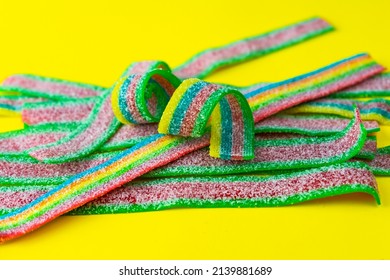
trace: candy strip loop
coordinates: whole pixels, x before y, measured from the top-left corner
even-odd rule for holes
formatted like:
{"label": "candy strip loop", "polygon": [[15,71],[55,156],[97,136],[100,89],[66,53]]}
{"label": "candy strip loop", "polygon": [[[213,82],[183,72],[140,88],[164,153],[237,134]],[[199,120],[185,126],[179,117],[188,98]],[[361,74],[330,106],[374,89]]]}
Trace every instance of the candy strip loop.
{"label": "candy strip loop", "polygon": [[185,80],[174,93],[163,114],[158,129],[159,133],[177,135],[187,137],[199,137],[205,134],[207,123],[211,115],[211,126],[210,155],[217,158],[236,160],[253,159],[254,155],[254,123],[252,114],[248,102],[242,94],[234,89],[204,82],[194,78]]}
{"label": "candy strip loop", "polygon": [[[118,120],[122,123],[127,124],[135,124],[154,123],[159,121],[162,113],[166,106],[173,92],[179,85],[181,81],[169,71],[160,69],[154,69],[142,74],[134,74],[122,77],[116,84],[111,94],[111,99],[113,111]],[[152,113],[149,107],[154,105],[153,111]],[[155,98],[153,105],[153,98]]]}

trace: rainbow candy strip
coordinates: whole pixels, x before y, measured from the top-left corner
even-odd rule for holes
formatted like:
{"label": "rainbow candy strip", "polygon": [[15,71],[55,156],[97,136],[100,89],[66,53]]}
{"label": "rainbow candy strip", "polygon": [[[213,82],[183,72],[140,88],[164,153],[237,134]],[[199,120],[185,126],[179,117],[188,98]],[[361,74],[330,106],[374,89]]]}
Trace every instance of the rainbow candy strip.
{"label": "rainbow candy strip", "polygon": [[199,137],[205,134],[208,120],[211,119],[210,156],[230,160],[254,159],[254,124],[251,110],[244,96],[239,92],[234,89],[204,82],[195,78],[185,80],[176,90],[165,109],[161,118],[158,128],[159,133],[165,134],[178,135],[186,137]]}
{"label": "rainbow candy strip", "polygon": [[4,155],[0,157],[0,166],[2,167],[0,170],[0,185],[46,185],[59,184],[63,183],[72,176],[103,163],[120,153],[116,151],[114,152],[110,152],[95,154],[89,156],[75,161],[58,164],[50,164],[42,163],[28,156],[21,154],[16,156],[10,155]]}
{"label": "rainbow candy strip", "polygon": [[[317,136],[331,135],[343,131],[351,120],[343,118],[335,117],[328,115],[311,116],[305,115],[276,115],[268,118],[255,125],[255,133],[261,133],[261,139],[264,139],[264,133],[271,132],[277,132],[276,136],[285,133],[298,133],[300,138],[304,135]],[[56,122],[52,124],[43,124],[30,126],[22,130],[14,131],[0,134],[0,153],[3,155],[19,155],[27,150],[40,145],[54,142],[59,140],[73,132],[80,124],[75,122],[71,123],[66,123]],[[120,150],[125,148],[129,148],[151,136],[157,133],[157,124],[145,124],[143,125],[122,125],[119,129],[98,151],[102,152]],[[377,121],[364,121],[363,123],[368,133],[380,131]]]}
{"label": "rainbow candy strip", "polygon": [[390,124],[390,101],[383,99],[374,99],[367,101],[361,101],[341,99],[335,99],[325,98],[327,99],[322,99],[303,104],[287,110],[288,113],[309,113],[332,114],[341,116],[349,118],[353,115],[354,106],[358,107],[364,120],[375,120],[382,124],[386,125]]}
{"label": "rainbow candy strip", "polygon": [[[88,214],[123,213],[159,210],[180,207],[263,207],[289,205],[319,198],[350,193],[362,192],[372,195],[378,204],[380,203],[378,191],[374,177],[367,165],[358,162],[346,163],[273,176],[266,177],[252,176],[219,176],[170,178],[149,180],[135,180],[91,202],[74,210],[68,214]],[[54,186],[19,186],[15,187],[0,187],[0,214],[14,212],[43,195],[51,191]]]}
{"label": "rainbow candy strip", "polygon": [[182,79],[191,77],[204,78],[212,72],[220,68],[235,64],[265,55],[270,53],[328,32],[333,30],[329,23],[322,19],[317,17],[294,24],[265,34],[244,39],[222,47],[206,50],[196,55],[188,61],[180,66],[174,69],[175,74]]}
{"label": "rainbow candy strip", "polygon": [[372,58],[367,54],[359,54],[332,64],[323,68],[285,81],[264,86],[257,90],[247,93],[246,96],[253,112],[255,123],[271,115],[301,103],[320,98],[362,81],[383,71],[383,67],[374,62]]}

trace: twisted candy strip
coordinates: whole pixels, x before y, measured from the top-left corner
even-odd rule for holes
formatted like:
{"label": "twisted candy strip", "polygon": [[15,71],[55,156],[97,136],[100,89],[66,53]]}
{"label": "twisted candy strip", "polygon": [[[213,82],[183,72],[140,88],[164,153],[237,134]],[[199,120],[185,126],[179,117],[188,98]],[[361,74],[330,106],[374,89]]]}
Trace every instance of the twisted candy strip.
{"label": "twisted candy strip", "polygon": [[234,89],[204,82],[197,79],[189,79],[184,81],[176,91],[166,107],[161,118],[158,129],[159,132],[165,134],[178,135],[186,137],[199,137],[205,133],[207,120],[211,119],[210,155],[217,158],[236,160],[253,159],[254,155],[254,124],[251,110],[244,96],[239,92]]}
{"label": "twisted candy strip", "polygon": [[382,124],[386,125],[390,124],[390,101],[383,99],[374,99],[367,101],[361,101],[341,99],[321,99],[314,101],[310,102],[297,106],[286,111],[288,113],[309,113],[332,114],[341,116],[349,118],[352,117],[355,105],[358,106],[361,113],[362,119],[367,120],[375,120]]}
{"label": "twisted candy strip", "polygon": [[[104,163],[79,174],[17,211],[4,216],[0,219],[0,240],[5,240],[17,237],[36,228],[65,213],[99,197],[149,171],[173,161],[186,154],[209,145],[208,137],[192,138],[185,138],[177,136],[163,135],[154,135],[130,149],[123,152]],[[315,98],[317,93],[322,95],[351,84],[356,81],[382,71],[383,67],[376,64],[367,56],[363,55],[346,60],[321,70],[278,84],[283,89],[290,83],[298,86],[303,96],[293,91],[292,95],[298,96],[298,100]],[[330,84],[335,83],[331,87],[325,86],[327,90],[321,90],[320,86],[323,81],[321,73],[325,79],[332,78]],[[337,69],[335,75],[328,75],[333,66]],[[314,96],[308,94],[309,89],[316,89]],[[276,94],[278,85],[271,89]],[[255,111],[253,116],[262,116]],[[304,86],[299,87],[299,82],[303,82]],[[319,82],[321,84],[313,84],[313,80]],[[293,103],[298,102],[294,99],[289,100]],[[312,84],[306,84],[311,79]],[[336,84],[341,82],[341,86]]]}
{"label": "twisted candy strip", "polygon": [[[355,192],[364,192],[371,195],[380,203],[375,178],[366,165],[358,162],[340,164],[275,176],[263,177],[256,176],[192,177],[171,178],[147,180],[135,180],[105,195],[74,210],[69,214],[87,214],[122,213],[157,210],[181,207],[251,207],[288,205],[318,198]],[[9,213],[25,206],[31,202],[55,188],[54,186],[21,186],[16,187],[0,187],[0,213]]]}

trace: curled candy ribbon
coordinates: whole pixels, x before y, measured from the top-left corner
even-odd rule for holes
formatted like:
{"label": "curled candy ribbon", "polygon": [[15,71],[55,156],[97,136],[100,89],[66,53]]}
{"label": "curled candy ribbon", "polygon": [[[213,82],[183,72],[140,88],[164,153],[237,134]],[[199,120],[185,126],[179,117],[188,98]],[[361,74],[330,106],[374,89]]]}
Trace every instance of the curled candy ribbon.
{"label": "curled candy ribbon", "polygon": [[[171,73],[168,67],[161,68],[162,62],[151,63],[151,69],[142,74],[133,74],[121,78],[114,87],[112,94],[112,105],[113,111],[118,120],[125,124],[133,124],[152,123],[160,120],[158,129],[159,133],[188,137],[201,137],[207,132],[210,117],[211,134],[210,143],[210,155],[217,158],[238,160],[254,158],[254,123],[252,113],[246,98],[240,92],[235,89],[205,82],[194,78],[181,81]],[[150,113],[149,107],[155,111]],[[137,64],[133,68],[138,69]]]}

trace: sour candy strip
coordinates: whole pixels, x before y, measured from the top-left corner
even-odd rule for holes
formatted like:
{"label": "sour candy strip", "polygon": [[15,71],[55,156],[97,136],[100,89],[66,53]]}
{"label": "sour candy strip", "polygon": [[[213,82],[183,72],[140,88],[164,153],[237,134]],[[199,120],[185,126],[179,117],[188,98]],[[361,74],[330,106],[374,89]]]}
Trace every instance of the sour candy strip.
{"label": "sour candy strip", "polygon": [[32,103],[33,102],[40,102],[44,100],[45,99],[39,98],[33,98],[24,96],[16,95],[10,95],[6,96],[0,96],[0,110],[3,114],[10,115],[15,115],[19,112],[20,112],[23,105],[24,104],[28,102]]}
{"label": "sour candy strip", "polygon": [[331,114],[349,118],[353,115],[354,106],[358,107],[361,113],[362,120],[373,120],[377,121],[382,124],[386,125],[390,124],[390,101],[383,99],[374,99],[367,101],[362,101],[342,99],[330,99],[326,98],[310,102],[297,106],[286,111],[288,113],[294,114],[295,113],[310,113]]}
{"label": "sour candy strip", "polygon": [[382,73],[355,85],[347,88],[339,92],[332,95],[331,98],[365,98],[382,97],[386,97],[390,96],[390,73]]}
{"label": "sour candy strip", "polygon": [[304,102],[320,98],[362,81],[383,71],[383,67],[374,62],[368,54],[360,54],[332,64],[323,68],[282,82],[270,84],[259,89],[246,94],[249,103],[253,111],[255,122],[262,120],[271,115]]}
{"label": "sour candy strip", "polygon": [[98,96],[105,91],[105,88],[98,86],[68,81],[60,79],[50,78],[41,76],[25,74],[21,74],[17,75],[13,75],[4,80],[0,89],[0,91],[9,92],[16,92],[27,96],[40,97],[56,100],[64,100],[76,98],[82,98]]}
{"label": "sour candy strip", "polygon": [[384,176],[389,176],[390,174],[390,146],[385,146],[387,147],[378,148],[374,159],[370,161],[365,161],[370,167],[370,168],[375,175]]}
{"label": "sour candy strip", "polygon": [[54,102],[48,102],[28,103],[24,104],[21,111],[22,117],[23,122],[28,125],[38,125],[50,123],[50,124],[67,123],[78,122],[78,123],[86,121],[95,105],[96,98],[82,98],[84,99],[66,100]]}
{"label": "sour candy strip", "polygon": [[187,78],[194,77],[203,78],[219,68],[239,63],[251,59],[256,58],[292,45],[333,30],[329,23],[320,18],[314,18],[301,22],[261,35],[235,42],[229,45],[204,51],[195,56],[180,66],[174,69],[175,74],[181,78]]}
{"label": "sour candy strip", "polygon": [[68,124],[69,125],[63,126],[41,125],[27,128],[20,130],[13,131],[0,134],[0,153],[2,156],[7,155],[18,155],[25,152],[28,149],[39,145],[51,143],[57,141],[61,139],[70,133],[77,126]]}
{"label": "sour candy strip", "polygon": [[[375,178],[366,165],[358,162],[346,163],[273,176],[265,177],[254,176],[192,177],[171,178],[147,180],[135,180],[91,202],[74,210],[68,214],[90,214],[123,213],[159,210],[180,207],[214,208],[219,207],[264,207],[290,205],[314,199],[350,193],[362,192],[372,195],[379,205],[380,202]],[[9,213],[23,207],[51,190],[53,186],[31,186],[10,188],[0,187],[0,213]]]}
{"label": "sour candy strip", "polygon": [[60,184],[67,180],[70,177],[82,172],[87,169],[91,168],[103,163],[118,154],[118,152],[111,152],[107,153],[102,153],[91,155],[82,159],[70,162],[58,164],[50,164],[42,163],[26,155],[21,154],[15,155],[4,155],[0,157],[0,185],[37,185]]}
{"label": "sour candy strip", "polygon": [[[277,115],[271,116],[259,122],[255,126],[255,133],[274,132],[280,133],[282,132],[295,133],[315,136],[330,135],[342,131],[347,126],[350,121],[349,119],[326,115],[296,115],[281,114]],[[380,130],[377,121],[364,121],[363,123],[368,133],[376,132]]]}

